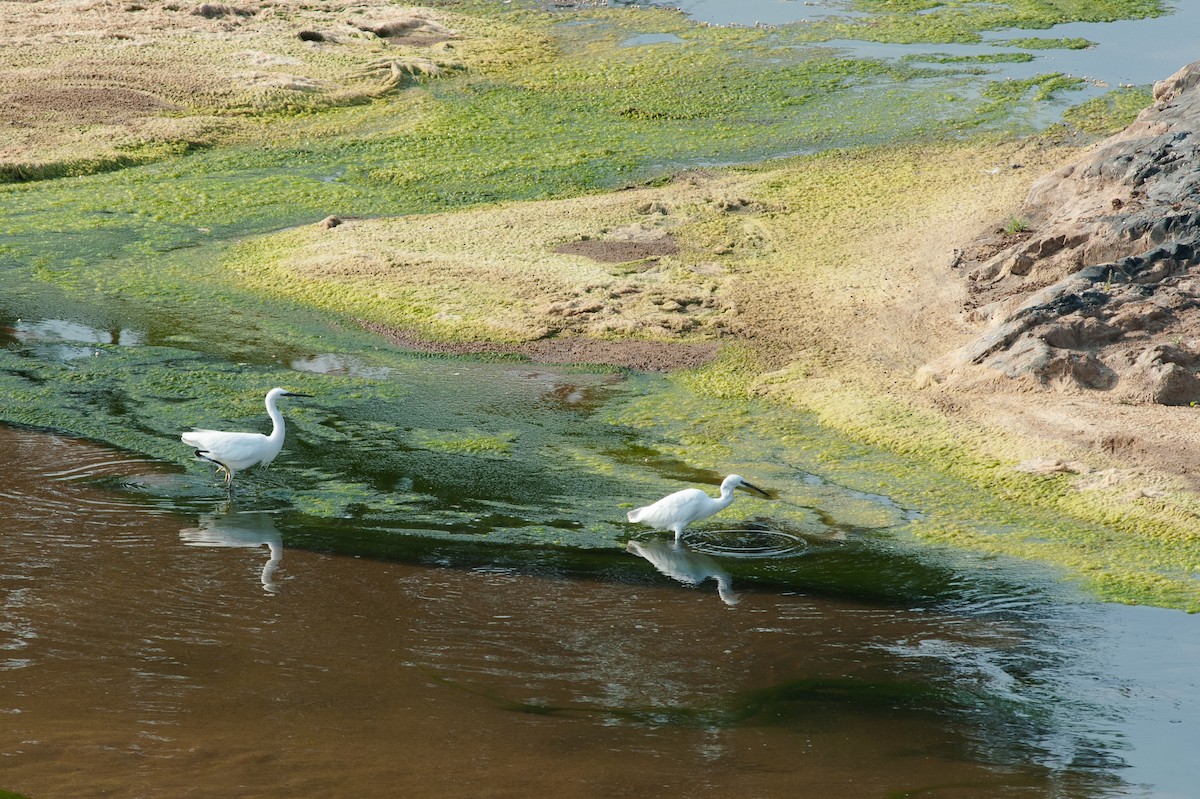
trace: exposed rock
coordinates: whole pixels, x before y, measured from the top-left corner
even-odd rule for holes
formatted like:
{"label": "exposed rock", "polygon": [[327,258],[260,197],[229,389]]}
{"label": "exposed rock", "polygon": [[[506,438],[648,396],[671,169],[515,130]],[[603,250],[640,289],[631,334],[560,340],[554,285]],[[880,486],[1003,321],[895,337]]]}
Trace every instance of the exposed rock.
{"label": "exposed rock", "polygon": [[1120,400],[1177,405],[1200,401],[1200,358],[1169,342],[1200,337],[1200,64],[1195,62],[1155,87],[1155,102],[1127,129],[1097,146],[1087,156],[1036,181],[1017,216],[1023,229],[1018,235],[991,230],[955,256],[955,265],[969,286],[967,310],[990,324],[970,345],[922,370],[952,384],[994,381],[998,375],[1029,385],[1111,391]]}
{"label": "exposed rock", "polygon": [[1097,358],[1089,353],[1072,352],[1051,346],[1037,339],[1021,338],[1016,344],[993,357],[990,364],[992,368],[1011,378],[1031,377],[1039,383],[1045,385],[1067,386],[1074,385],[1086,388],[1103,390],[1112,388],[1117,382],[1117,374]]}
{"label": "exposed rock", "polygon": [[1155,402],[1165,405],[1188,405],[1200,399],[1200,380],[1193,370],[1171,363],[1156,370],[1152,375],[1152,384],[1151,397]]}
{"label": "exposed rock", "polygon": [[359,29],[373,34],[381,39],[398,40],[411,45],[430,45],[457,37],[458,32],[447,27],[433,17],[431,12],[424,9],[412,9],[402,15],[390,17],[381,21],[369,21],[357,23]]}

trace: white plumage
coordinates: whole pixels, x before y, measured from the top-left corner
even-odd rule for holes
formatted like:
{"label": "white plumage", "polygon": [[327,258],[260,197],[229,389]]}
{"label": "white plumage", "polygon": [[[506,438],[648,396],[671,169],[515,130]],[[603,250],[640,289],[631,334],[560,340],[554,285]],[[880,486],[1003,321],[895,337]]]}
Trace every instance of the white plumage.
{"label": "white plumage", "polygon": [[198,429],[182,434],[181,440],[196,449],[196,456],[212,462],[225,474],[227,486],[231,486],[235,473],[255,465],[268,465],[277,457],[284,443],[285,425],[283,417],[277,406],[279,397],[292,396],[307,397],[312,395],[296,393],[280,388],[274,388],[266,394],[265,405],[273,424],[271,435]]}
{"label": "white plumage", "polygon": [[630,522],[642,523],[655,529],[674,531],[676,542],[681,539],[683,529],[692,523],[709,517],[730,505],[734,499],[734,490],[739,487],[755,491],[765,496],[769,496],[765,491],[747,482],[740,475],[732,474],[725,478],[721,484],[719,498],[712,497],[702,490],[693,488],[680,490],[665,497],[650,505],[630,511],[627,516]]}

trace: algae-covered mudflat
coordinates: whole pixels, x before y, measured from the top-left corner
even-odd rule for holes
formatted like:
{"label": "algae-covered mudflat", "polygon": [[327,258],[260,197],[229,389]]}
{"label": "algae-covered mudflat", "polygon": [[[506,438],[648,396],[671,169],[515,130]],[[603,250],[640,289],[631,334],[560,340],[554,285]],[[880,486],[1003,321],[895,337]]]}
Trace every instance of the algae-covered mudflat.
{"label": "algae-covered mudflat", "polygon": [[[1105,598],[1197,609],[1200,555],[1191,497],[1159,474],[1081,492],[1067,475],[1028,474],[1013,467],[1057,452],[1018,431],[966,424],[913,397],[911,374],[958,336],[944,267],[959,242],[1010,213],[1035,177],[1131,119],[1149,100],[1148,85],[1116,86],[1057,70],[1045,55],[1090,46],[1051,25],[1151,19],[1170,11],[1156,2],[1061,3],[861,2],[792,25],[710,26],[671,9],[470,2],[424,5],[253,4],[25,4],[4,23],[5,124],[0,130],[1,269],[0,419],[107,442],[179,466],[174,479],[123,486],[147,501],[191,508],[222,490],[206,465],[195,464],[177,434],[193,425],[250,428],[262,422],[262,394],[279,384],[317,395],[287,408],[291,438],[270,472],[246,475],[245,496],[371,552],[400,537],[613,551],[638,530],[623,521],[628,506],[736,470],[772,485],[777,501],[741,499],[726,516],[829,546],[928,541],[1048,562]],[[670,353],[699,346],[709,363],[661,375],[628,370],[636,346],[641,367],[679,362]],[[746,576],[816,585],[823,577],[799,568]],[[928,47],[927,55],[870,53],[844,42]],[[529,359],[585,362],[550,368]]]}

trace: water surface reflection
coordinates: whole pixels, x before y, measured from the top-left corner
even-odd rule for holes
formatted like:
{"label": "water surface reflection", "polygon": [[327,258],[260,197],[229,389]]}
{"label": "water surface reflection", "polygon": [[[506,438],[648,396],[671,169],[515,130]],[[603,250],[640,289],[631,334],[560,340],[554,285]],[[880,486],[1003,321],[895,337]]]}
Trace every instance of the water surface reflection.
{"label": "water surface reflection", "polygon": [[[1194,617],[1148,609],[1064,603],[1035,589],[996,591],[1000,583],[963,570],[953,601],[918,607],[770,591],[748,582],[731,608],[644,570],[640,578],[618,568],[630,554],[612,552],[613,579],[571,579],[491,562],[477,549],[474,568],[441,568],[325,554],[294,545],[308,535],[303,520],[247,506],[162,507],[121,488],[154,483],[145,474],[169,469],[69,439],[0,427],[0,451],[14,464],[0,493],[0,710],[5,716],[3,787],[36,796],[238,796],[264,792],[310,797],[392,797],[397,791],[430,796],[613,795],[1035,797],[1187,796],[1193,781],[1189,765],[1200,707],[1194,684],[1200,659]],[[269,597],[247,573],[246,547],[267,547],[267,564],[288,543],[287,590]],[[682,548],[680,574],[714,576],[722,560]]]}
{"label": "water surface reflection", "polygon": [[627,543],[627,551],[646,559],[662,574],[688,586],[696,586],[710,578],[716,580],[718,593],[722,601],[729,605],[737,604],[740,597],[733,591],[731,575],[710,556],[692,550],[685,543],[660,538],[643,542],[632,540]]}
{"label": "water surface reflection", "polygon": [[188,545],[256,549],[266,546],[269,554],[261,572],[260,580],[264,589],[269,593],[276,593],[279,588],[273,577],[282,559],[283,551],[282,537],[275,526],[273,513],[261,511],[241,511],[231,508],[231,502],[219,503],[212,512],[199,514],[197,527],[179,530],[180,539]]}

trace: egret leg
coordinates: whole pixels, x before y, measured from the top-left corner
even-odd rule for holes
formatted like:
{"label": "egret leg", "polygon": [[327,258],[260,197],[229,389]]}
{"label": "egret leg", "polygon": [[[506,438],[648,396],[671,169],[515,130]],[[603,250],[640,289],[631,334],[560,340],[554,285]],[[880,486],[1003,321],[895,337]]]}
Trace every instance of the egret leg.
{"label": "egret leg", "polygon": [[227,489],[232,494],[232,487],[233,471],[223,464],[211,457],[202,450],[196,450],[195,454],[197,458],[211,462],[217,467],[218,472],[224,475]]}

